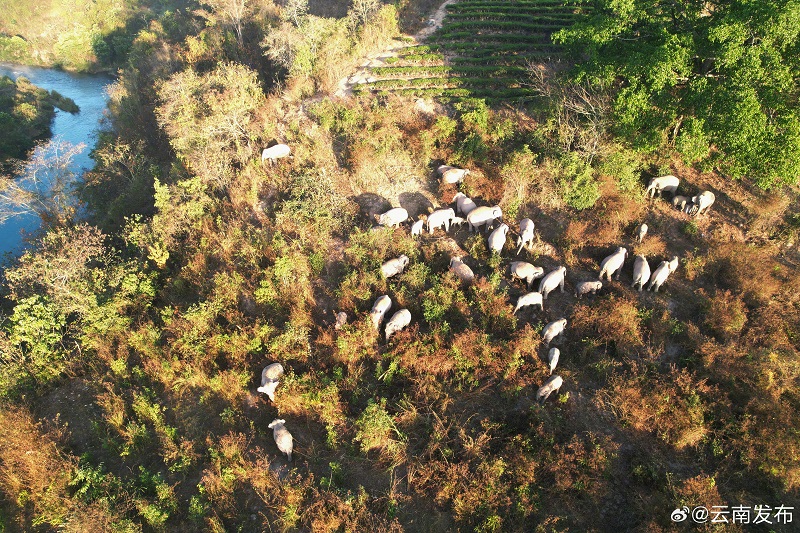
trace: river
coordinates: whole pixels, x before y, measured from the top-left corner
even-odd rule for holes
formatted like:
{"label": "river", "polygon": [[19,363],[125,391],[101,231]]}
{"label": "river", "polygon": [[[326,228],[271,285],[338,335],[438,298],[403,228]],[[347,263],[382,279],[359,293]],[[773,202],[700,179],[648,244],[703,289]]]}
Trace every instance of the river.
{"label": "river", "polygon": [[[94,165],[88,153],[96,143],[96,134],[107,103],[106,86],[114,81],[109,75],[78,74],[52,69],[0,63],[0,77],[7,76],[15,79],[21,76],[28,78],[35,85],[48,90],[54,90],[76,102],[80,109],[79,114],[71,114],[57,109],[52,126],[53,138],[57,137],[72,144],[85,143],[85,149],[74,158],[72,168],[78,175]],[[10,219],[0,225],[0,255],[9,252],[17,254],[24,248],[23,237],[39,228],[41,221],[34,215],[24,215]]]}

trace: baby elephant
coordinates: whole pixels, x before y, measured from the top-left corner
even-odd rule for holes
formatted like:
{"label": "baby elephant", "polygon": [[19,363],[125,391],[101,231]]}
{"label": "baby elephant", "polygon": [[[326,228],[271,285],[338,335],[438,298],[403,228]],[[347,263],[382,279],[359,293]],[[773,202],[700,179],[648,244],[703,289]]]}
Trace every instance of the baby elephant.
{"label": "baby elephant", "polygon": [[616,273],[615,279],[619,280],[619,276],[626,257],[627,257],[627,249],[623,247],[619,247],[614,253],[603,260],[601,264],[601,271],[599,277],[601,281],[606,274],[610,282],[612,274]]}
{"label": "baby elephant", "polygon": [[684,210],[686,206],[691,200],[689,197],[680,195],[675,195],[672,201],[672,206],[682,211]]}
{"label": "baby elephant", "polygon": [[547,347],[553,339],[564,331],[567,323],[567,318],[562,318],[546,325],[542,333],[542,340]]}
{"label": "baby elephant", "polygon": [[537,292],[529,292],[519,297],[515,308],[512,314],[516,314],[516,312],[522,308],[527,306],[538,305],[543,312],[543,302],[542,295]]}
{"label": "baby elephant", "polygon": [[389,278],[402,273],[409,262],[409,258],[405,255],[402,255],[397,258],[392,259],[384,263],[381,267],[381,271],[384,278]]}
{"label": "baby elephant", "polygon": [[269,428],[273,429],[273,436],[278,448],[283,453],[287,453],[288,461],[291,462],[291,456],[293,449],[293,438],[290,432],[285,427],[285,420],[281,419],[275,419],[269,424]]}
{"label": "baby elephant", "polygon": [[267,394],[271,401],[275,402],[275,391],[284,372],[283,366],[279,363],[274,363],[267,366],[262,370],[261,379],[261,386],[256,391]]}
{"label": "baby elephant", "polygon": [[584,282],[580,282],[575,285],[575,297],[580,298],[587,294],[596,294],[598,290],[602,289],[602,281],[586,281]]}
{"label": "baby elephant", "polygon": [[525,246],[530,243],[532,243],[535,235],[535,226],[533,221],[529,218],[524,218],[520,223],[520,234],[517,240],[517,247],[518,245],[517,256]]}
{"label": "baby elephant", "polygon": [[553,392],[557,392],[563,384],[563,380],[560,376],[556,375],[550,377],[543,386],[538,389],[536,393],[536,402],[544,403],[547,399]]}
{"label": "baby elephant", "polygon": [[648,231],[648,227],[646,223],[643,223],[640,227],[638,232],[637,239],[639,243],[641,243],[646,235]]}
{"label": "baby elephant", "polygon": [[425,218],[421,218],[415,222],[414,222],[411,228],[411,236],[416,237],[421,235],[424,228],[425,222]]}

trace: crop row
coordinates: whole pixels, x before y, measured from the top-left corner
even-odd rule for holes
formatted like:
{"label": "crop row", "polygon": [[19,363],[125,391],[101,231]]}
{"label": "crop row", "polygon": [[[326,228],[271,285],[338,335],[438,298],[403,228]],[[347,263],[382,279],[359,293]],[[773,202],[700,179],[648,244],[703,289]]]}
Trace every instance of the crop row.
{"label": "crop row", "polygon": [[378,89],[383,88],[390,89],[395,89],[419,87],[482,87],[487,88],[491,87],[504,88],[512,87],[519,84],[520,80],[516,78],[467,78],[439,77],[420,77],[422,78],[402,79],[388,79],[378,80],[371,83],[370,87]]}
{"label": "crop row", "polygon": [[486,12],[505,13],[536,14],[552,16],[562,14],[566,15],[586,13],[590,10],[586,7],[577,8],[563,5],[543,7],[539,6],[529,6],[519,5],[515,3],[509,4],[497,4],[489,3],[482,5],[475,4],[471,5],[466,5],[459,2],[454,4],[449,4],[446,8],[449,14],[472,13]]}
{"label": "crop row", "polygon": [[561,23],[524,23],[500,20],[501,21],[462,21],[449,23],[445,22],[441,29],[442,33],[450,33],[465,30],[472,31],[479,30],[492,30],[536,33],[551,32],[565,26]]}
{"label": "crop row", "polygon": [[435,41],[446,44],[448,49],[450,42],[456,41],[470,41],[475,43],[478,49],[482,48],[486,43],[517,43],[517,46],[524,45],[546,45],[550,44],[549,35],[544,33],[532,34],[504,33],[480,33],[464,31],[443,34],[435,36]]}
{"label": "crop row", "polygon": [[385,62],[389,64],[393,64],[401,62],[417,63],[438,62],[444,61],[444,56],[440,53],[423,53],[421,54],[408,54],[400,56],[386,58]]}
{"label": "crop row", "polygon": [[522,0],[518,1],[508,0],[459,0],[461,1],[449,5],[446,9],[455,10],[479,6],[505,6],[528,7],[544,8],[549,7],[556,7],[566,9],[571,9],[583,7],[576,3],[565,2],[558,0]]}
{"label": "crop row", "polygon": [[497,12],[490,12],[486,12],[454,13],[448,14],[444,20],[445,26],[449,23],[464,21],[501,21],[525,23],[538,24],[563,25],[567,25],[575,20],[575,15],[569,14],[554,16],[543,16],[535,14],[524,14],[516,13],[512,14]]}
{"label": "crop row", "polygon": [[524,47],[520,46],[519,42],[515,41],[511,42],[505,42],[487,43],[488,39],[482,38],[482,36],[474,35],[477,40],[471,41],[469,40],[457,42],[445,42],[441,43],[441,50],[445,52],[454,53],[467,53],[473,56],[492,56],[518,52],[541,52],[547,54],[560,51],[560,48],[550,43],[529,43]]}
{"label": "crop row", "polygon": [[383,77],[404,77],[428,75],[436,75],[451,74],[459,76],[516,76],[525,75],[527,71],[523,68],[515,66],[505,66],[485,65],[481,66],[438,65],[434,66],[413,66],[391,67],[376,67],[371,70],[373,75]]}

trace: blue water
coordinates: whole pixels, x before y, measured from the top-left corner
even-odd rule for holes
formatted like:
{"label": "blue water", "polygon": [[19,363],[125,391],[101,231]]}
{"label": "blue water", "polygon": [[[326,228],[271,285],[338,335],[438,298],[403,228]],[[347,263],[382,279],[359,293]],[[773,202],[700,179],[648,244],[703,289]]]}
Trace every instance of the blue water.
{"label": "blue water", "polygon": [[[74,158],[72,169],[79,177],[83,171],[92,167],[93,162],[89,157],[89,153],[96,143],[97,134],[106,106],[107,99],[106,86],[113,82],[112,78],[106,75],[96,75],[78,74],[43,68],[0,63],[0,76],[8,76],[15,80],[21,76],[28,78],[32,83],[42,88],[55,91],[74,100],[80,109],[79,113],[72,115],[58,109],[52,125],[53,136],[75,145],[82,143],[86,145],[83,151]],[[39,229],[40,221],[35,215],[22,215],[10,219],[0,225],[0,255],[9,252],[16,254],[25,249],[24,237]]]}

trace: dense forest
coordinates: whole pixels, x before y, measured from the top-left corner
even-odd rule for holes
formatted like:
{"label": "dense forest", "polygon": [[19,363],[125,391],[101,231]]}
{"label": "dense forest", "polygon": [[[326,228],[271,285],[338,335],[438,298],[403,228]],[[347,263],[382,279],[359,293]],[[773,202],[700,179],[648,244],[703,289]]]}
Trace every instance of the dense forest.
{"label": "dense forest", "polygon": [[[68,217],[45,217],[42,230],[22,255],[4,262],[0,292],[0,531],[690,531],[794,531],[786,512],[800,512],[800,211],[797,180],[800,3],[656,1],[460,0],[437,23],[435,1],[205,0],[197,3],[87,3],[85,9],[50,10],[83,39],[69,61],[40,23],[68,39],[32,2],[0,3],[19,30],[0,26],[2,58],[90,69],[120,66],[110,93],[109,122],[92,154],[95,165],[72,191],[77,206]],[[411,224],[455,203],[457,192],[500,210],[509,233],[496,253],[484,233],[460,224],[412,235]],[[513,307],[530,288],[509,272],[513,261],[529,262],[547,273],[566,267],[566,286],[551,292],[541,307]],[[379,61],[404,67],[423,94],[366,79],[358,93],[333,96],[353,72]],[[714,192],[714,204],[701,215],[674,207],[672,194],[645,194],[652,177],[678,176],[677,194],[688,202],[702,191]],[[634,254],[646,257],[653,270],[678,258],[659,292],[631,288]],[[606,279],[595,295],[576,295],[578,283],[597,280],[602,261],[621,246],[629,252],[618,280]],[[406,308],[412,320],[390,337],[374,328],[372,306],[385,294],[393,303],[385,319]],[[264,368],[276,362],[285,369],[272,397],[258,391]],[[291,461],[277,444],[273,421],[281,420],[294,439]],[[379,224],[381,214],[401,206],[411,217],[397,227]],[[471,80],[490,75],[479,68],[505,68],[504,89]],[[438,178],[440,164],[471,170],[459,184]],[[515,244],[525,217],[535,222],[535,239],[519,250]],[[263,148],[288,144],[291,157],[262,159]],[[542,402],[539,390],[553,373],[564,383]],[[31,51],[9,56],[9,46],[34,43],[33,35],[49,35]],[[468,283],[449,267],[456,256],[475,273]],[[383,264],[405,255],[403,272],[387,278]],[[546,325],[565,318],[567,328],[551,341]],[[529,35],[485,26],[530,25]],[[428,27],[429,45],[406,36]],[[554,371],[547,360],[552,346],[561,351]],[[460,45],[481,41],[482,55]]]}

